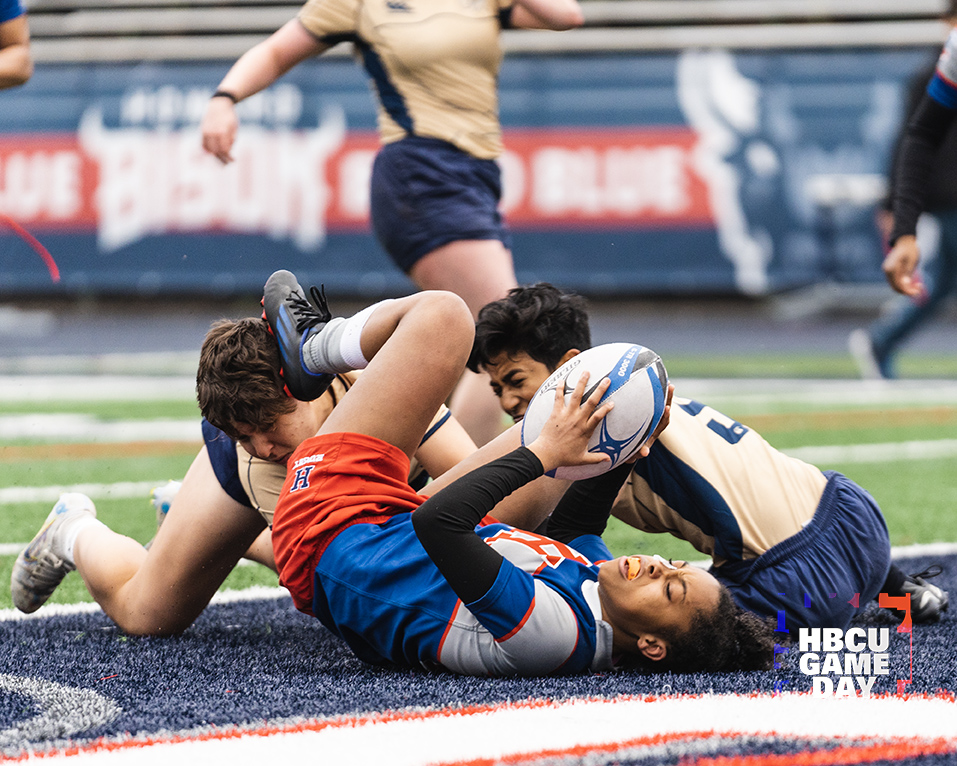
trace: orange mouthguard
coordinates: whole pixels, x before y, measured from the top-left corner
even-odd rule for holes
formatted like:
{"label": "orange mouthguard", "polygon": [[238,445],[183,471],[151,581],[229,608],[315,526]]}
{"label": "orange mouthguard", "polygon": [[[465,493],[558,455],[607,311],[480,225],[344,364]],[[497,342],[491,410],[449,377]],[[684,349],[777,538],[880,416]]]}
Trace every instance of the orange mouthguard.
{"label": "orange mouthguard", "polygon": [[641,561],[639,556],[631,556],[626,559],[628,565],[627,578],[629,581],[635,579],[639,574],[641,566]]}

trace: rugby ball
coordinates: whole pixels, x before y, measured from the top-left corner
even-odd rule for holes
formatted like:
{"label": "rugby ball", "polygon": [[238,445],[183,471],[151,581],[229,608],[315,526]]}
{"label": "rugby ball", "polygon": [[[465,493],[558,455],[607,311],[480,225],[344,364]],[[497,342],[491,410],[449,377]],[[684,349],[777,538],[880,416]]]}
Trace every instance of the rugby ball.
{"label": "rugby ball", "polygon": [[568,361],[549,376],[530,401],[522,421],[521,435],[522,445],[526,446],[536,439],[553,410],[555,393],[560,381],[565,381],[565,396],[568,400],[583,371],[590,373],[583,401],[606,376],[612,382],[600,401],[612,400],[616,405],[598,426],[588,443],[588,452],[605,452],[611,459],[610,463],[560,467],[547,474],[557,478],[576,480],[599,475],[610,470],[634,455],[654,431],[663,415],[668,387],[667,372],[658,354],[640,345],[627,343],[609,343],[586,350]]}

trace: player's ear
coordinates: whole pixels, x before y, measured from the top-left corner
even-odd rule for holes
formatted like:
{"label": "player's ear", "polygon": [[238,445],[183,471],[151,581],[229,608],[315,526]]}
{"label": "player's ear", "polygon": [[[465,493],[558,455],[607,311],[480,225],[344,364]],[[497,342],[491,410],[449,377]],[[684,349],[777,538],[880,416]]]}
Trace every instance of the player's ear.
{"label": "player's ear", "polygon": [[576,348],[572,348],[565,352],[554,369],[557,369],[574,357],[582,352]]}
{"label": "player's ear", "polygon": [[639,652],[649,659],[655,661],[663,660],[667,655],[667,645],[659,638],[650,633],[639,637],[637,644]]}

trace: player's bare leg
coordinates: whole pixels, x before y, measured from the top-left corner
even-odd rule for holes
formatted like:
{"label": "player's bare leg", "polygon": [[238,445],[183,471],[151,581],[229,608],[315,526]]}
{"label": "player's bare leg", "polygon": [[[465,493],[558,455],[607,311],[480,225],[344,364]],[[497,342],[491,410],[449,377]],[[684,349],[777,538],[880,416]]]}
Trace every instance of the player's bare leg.
{"label": "player's bare leg", "polygon": [[362,331],[360,342],[363,355],[371,361],[356,383],[319,429],[320,434],[347,431],[369,435],[390,443],[412,456],[438,407],[445,402],[460,377],[471,349],[474,326],[471,315],[463,301],[452,293],[428,291],[380,305],[371,315]]}
{"label": "player's bare leg", "polygon": [[161,635],[178,633],[186,629],[204,609],[213,595],[265,526],[265,522],[255,510],[242,506],[225,493],[215,476],[204,448],[193,462],[167,516],[148,552],[141,544],[100,525],[92,526],[78,534],[74,549],[75,564],[91,594],[111,619],[130,634]]}
{"label": "player's bare leg", "polygon": [[353,368],[364,368],[363,374],[320,428],[319,433],[354,432],[382,439],[412,456],[439,406],[447,399],[460,376],[471,349],[475,325],[464,301],[450,292],[429,291],[402,298],[380,302],[347,319],[331,319],[324,310],[313,311],[299,299],[305,293],[292,274],[281,270],[270,277],[264,289],[264,313],[278,342],[284,369],[291,369],[293,378],[302,379],[297,366],[309,375],[338,372]]}
{"label": "player's bare leg", "polygon": [[272,543],[270,529],[265,529],[259,534],[243,556],[247,560],[258,563],[276,572],[277,570]]}

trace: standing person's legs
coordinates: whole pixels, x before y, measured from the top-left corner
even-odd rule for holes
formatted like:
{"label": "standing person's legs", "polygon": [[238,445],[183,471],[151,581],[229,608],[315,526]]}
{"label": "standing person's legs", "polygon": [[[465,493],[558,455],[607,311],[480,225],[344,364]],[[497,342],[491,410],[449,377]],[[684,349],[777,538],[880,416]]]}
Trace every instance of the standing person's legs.
{"label": "standing person's legs", "polygon": [[903,298],[899,299],[895,311],[874,323],[870,330],[870,337],[873,351],[884,377],[896,377],[895,358],[899,349],[917,330],[928,322],[939,310],[945,300],[957,286],[957,213],[944,213],[935,215],[940,228],[939,241],[936,256],[927,262],[926,269],[927,294],[919,301]]}
{"label": "standing person's legs", "polygon": [[[463,297],[475,320],[480,309],[489,302],[503,298],[517,283],[511,252],[498,240],[465,240],[452,242],[437,249],[418,260],[408,274],[420,288],[449,290]],[[466,370],[450,401],[450,409],[479,447],[494,438],[503,430],[503,419],[498,402],[491,389],[487,375]]]}
{"label": "standing person's legs", "polygon": [[[443,140],[418,137],[410,137],[384,146],[375,158],[370,189],[371,221],[378,240],[394,262],[420,289],[452,291],[464,299],[474,318],[484,304],[504,297],[517,283],[509,247],[510,237],[498,208],[501,197],[501,172],[495,160],[478,158]],[[449,408],[479,447],[502,431],[502,420],[485,376],[466,371]]]}

